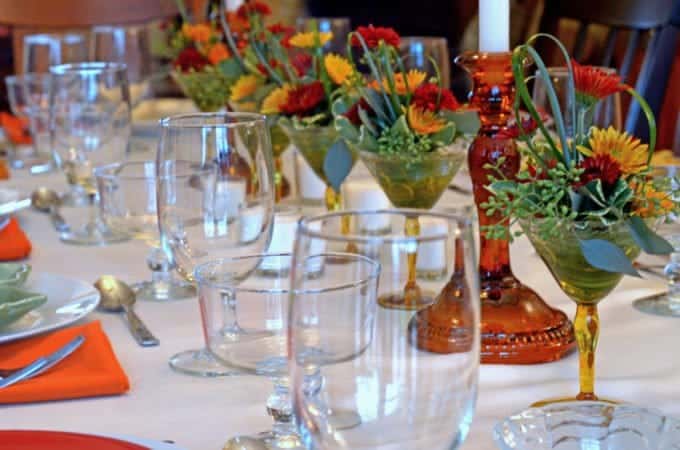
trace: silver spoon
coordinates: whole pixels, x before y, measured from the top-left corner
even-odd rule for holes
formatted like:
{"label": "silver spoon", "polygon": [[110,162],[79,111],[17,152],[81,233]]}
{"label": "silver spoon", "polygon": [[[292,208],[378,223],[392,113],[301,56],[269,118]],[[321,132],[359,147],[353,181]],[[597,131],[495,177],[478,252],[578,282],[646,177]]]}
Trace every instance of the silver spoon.
{"label": "silver spoon", "polygon": [[133,290],[128,285],[112,276],[104,275],[97,280],[94,285],[101,294],[101,298],[98,308],[103,311],[120,313],[125,311],[125,317],[131,332],[138,344],[144,347],[159,345],[159,340],[152,334],[133,310],[133,306],[136,300],[136,296]]}
{"label": "silver spoon", "polygon": [[42,212],[48,213],[55,229],[60,232],[68,230],[68,226],[58,210],[58,209],[61,204],[61,199],[56,191],[45,187],[41,187],[32,192],[31,198],[31,203],[34,208]]}

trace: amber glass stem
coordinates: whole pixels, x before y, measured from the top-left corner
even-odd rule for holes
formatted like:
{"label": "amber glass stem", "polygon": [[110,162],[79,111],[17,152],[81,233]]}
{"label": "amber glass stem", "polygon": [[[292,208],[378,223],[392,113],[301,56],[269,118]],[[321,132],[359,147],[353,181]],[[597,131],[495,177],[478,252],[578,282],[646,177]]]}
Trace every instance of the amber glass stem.
{"label": "amber glass stem", "polygon": [[[416,281],[417,248],[416,246],[411,253],[410,251],[407,256],[407,264],[408,276],[407,281],[404,287],[404,296],[405,304],[409,305],[414,304],[418,301],[420,294],[420,289]],[[420,226],[418,216],[407,216],[405,220],[404,231],[406,236],[412,237],[419,236],[420,232]]]}
{"label": "amber glass stem", "polygon": [[[326,207],[329,212],[338,211],[342,210],[342,198],[341,193],[337,192],[331,187],[327,185],[325,193],[325,199]],[[347,215],[341,217],[340,230],[343,236],[350,234],[351,222],[351,217]],[[358,249],[354,243],[349,242],[346,247],[346,253],[357,253]]]}
{"label": "amber glass stem", "polygon": [[274,170],[275,168],[274,176],[275,198],[275,202],[278,203],[281,201],[284,195],[283,188],[284,190],[283,175],[283,165],[281,157],[274,157]]}
{"label": "amber glass stem", "polygon": [[599,333],[599,317],[596,304],[578,304],[574,324],[574,330],[579,352],[579,375],[580,391],[577,397],[578,400],[596,400],[597,398],[594,393],[595,367],[594,369],[595,358],[595,354]]}

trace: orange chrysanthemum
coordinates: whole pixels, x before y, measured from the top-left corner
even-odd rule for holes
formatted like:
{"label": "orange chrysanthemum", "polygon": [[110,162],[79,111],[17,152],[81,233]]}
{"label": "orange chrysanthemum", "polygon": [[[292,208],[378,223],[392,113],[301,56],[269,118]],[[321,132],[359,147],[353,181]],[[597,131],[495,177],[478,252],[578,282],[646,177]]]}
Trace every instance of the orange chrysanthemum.
{"label": "orange chrysanthemum", "polygon": [[261,109],[261,114],[278,114],[282,112],[283,105],[287,104],[289,95],[291,88],[289,85],[284,85],[284,86],[274,89],[263,101]]}
{"label": "orange chrysanthemum", "polygon": [[250,74],[252,75],[242,75],[235,83],[232,88],[230,100],[234,102],[240,102],[250,96],[254,94],[257,89],[260,85],[260,80],[257,76]]}
{"label": "orange chrysanthemum", "polygon": [[608,73],[601,69],[591,66],[582,66],[572,59],[572,64],[577,101],[588,107],[592,106],[599,100],[607,97],[615,93],[623,91],[628,88],[626,85],[621,83],[621,78],[615,73]]}
{"label": "orange chrysanthemum", "polygon": [[588,146],[578,146],[580,152],[587,156],[595,156],[601,154],[608,154],[620,164],[622,173],[626,175],[638,173],[648,168],[648,158],[649,154],[648,146],[624,132],[620,132],[611,127],[607,129],[593,129],[590,137]]}
{"label": "orange chrysanthemum", "polygon": [[204,44],[210,41],[214,33],[212,29],[209,25],[205,24],[198,24],[194,25],[185,23],[182,27],[182,34],[187,38],[195,42],[198,42]]}
{"label": "orange chrysanthemum", "polygon": [[345,57],[330,53],[324,57],[324,65],[329,76],[335,84],[342,85],[348,81],[353,72],[353,68],[349,61]]}
{"label": "orange chrysanthemum", "polygon": [[653,185],[648,183],[642,186],[640,193],[643,196],[634,203],[634,214],[643,218],[656,217],[661,217],[671,213],[675,205],[668,193],[656,190]]}
{"label": "orange chrysanthemum", "polygon": [[415,133],[423,135],[435,133],[441,130],[446,124],[445,120],[437,117],[435,113],[419,108],[414,105],[408,107],[407,116],[408,122],[411,128]]}
{"label": "orange chrysanthemum", "polygon": [[207,57],[211,64],[216,65],[222,61],[229,58],[231,56],[230,52],[228,48],[224,43],[219,42],[211,46],[209,50],[208,49]]}
{"label": "orange chrysanthemum", "polygon": [[247,17],[243,17],[239,16],[236,12],[232,11],[228,11],[226,14],[226,18],[229,26],[232,32],[240,34],[248,32],[250,29],[250,23]]}
{"label": "orange chrysanthemum", "polygon": [[[407,73],[405,78],[403,73],[394,73],[394,82],[395,92],[399,95],[406,95],[409,93],[413,93],[425,80],[428,75],[424,72],[413,69]],[[370,85],[373,89],[380,91],[390,92],[389,83],[387,79],[383,77],[382,86],[375,80],[372,81]]]}

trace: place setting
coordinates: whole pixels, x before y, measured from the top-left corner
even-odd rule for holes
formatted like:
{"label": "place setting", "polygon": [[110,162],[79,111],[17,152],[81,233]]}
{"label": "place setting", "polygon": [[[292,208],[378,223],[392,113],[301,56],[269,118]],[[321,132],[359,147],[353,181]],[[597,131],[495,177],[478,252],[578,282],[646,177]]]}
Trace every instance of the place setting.
{"label": "place setting", "polygon": [[344,4],[338,9],[317,0],[179,1],[165,5],[86,6],[90,19],[77,15],[63,23],[16,6],[3,23],[15,47],[0,46],[0,56],[12,54],[0,129],[0,449],[222,450],[475,450],[668,450],[680,447],[680,370],[672,348],[680,336],[680,193],[676,93],[670,61],[678,62],[675,36],[680,5],[676,0],[655,0],[642,10],[636,4],[567,6],[542,0],[456,0],[454,13],[442,2],[410,7]]}

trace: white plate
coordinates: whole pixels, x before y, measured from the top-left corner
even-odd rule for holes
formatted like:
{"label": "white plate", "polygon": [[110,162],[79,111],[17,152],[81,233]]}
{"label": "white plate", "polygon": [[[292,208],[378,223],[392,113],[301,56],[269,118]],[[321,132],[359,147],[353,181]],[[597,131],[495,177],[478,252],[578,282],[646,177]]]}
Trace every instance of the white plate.
{"label": "white plate", "polygon": [[17,321],[0,329],[0,343],[27,337],[65,326],[77,321],[87,315],[95,309],[99,302],[99,294],[92,284],[70,278],[48,273],[32,273],[22,288],[28,291],[46,294],[47,302],[39,308],[28,313]]}
{"label": "white plate", "polygon": [[116,439],[134,444],[148,447],[152,450],[184,450],[175,444],[172,444],[145,439],[131,437],[123,435],[110,435],[100,435],[102,436]]}
{"label": "white plate", "polygon": [[158,122],[161,118],[179,114],[194,113],[198,111],[192,101],[188,99],[164,98],[144,100],[132,110],[132,130],[133,134],[147,136],[154,135],[158,135],[160,130]]}

